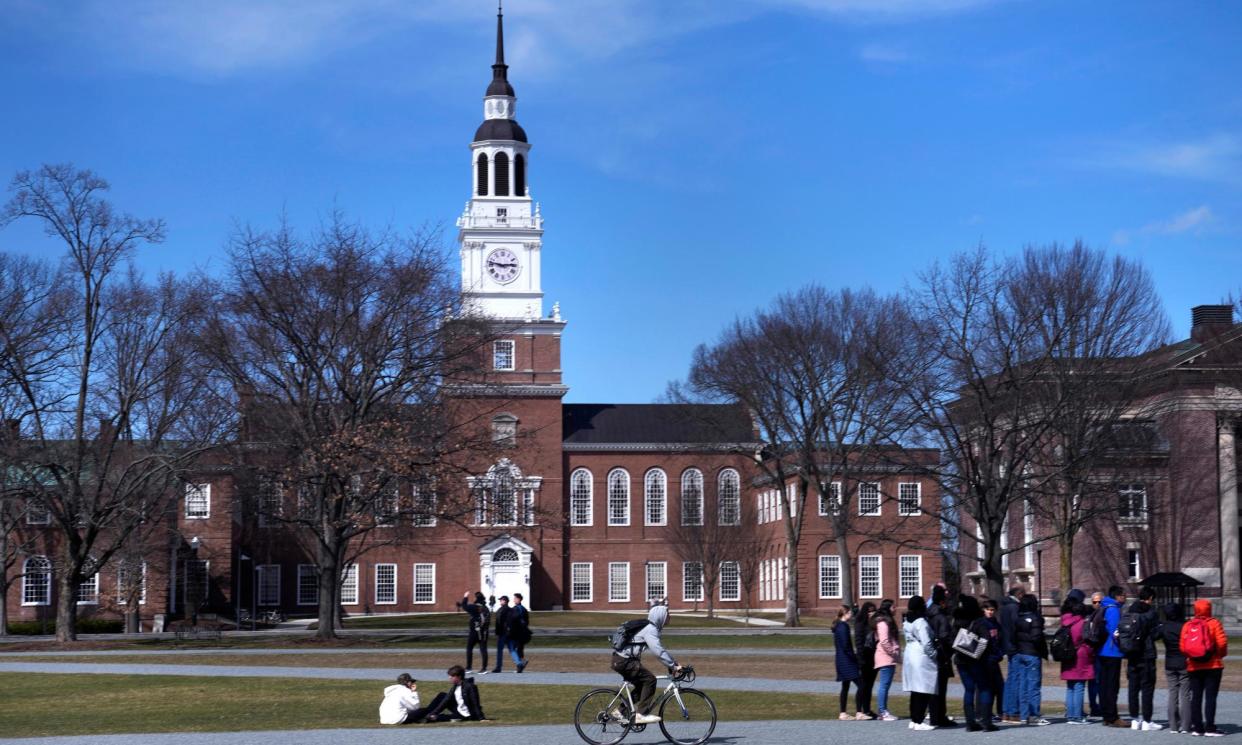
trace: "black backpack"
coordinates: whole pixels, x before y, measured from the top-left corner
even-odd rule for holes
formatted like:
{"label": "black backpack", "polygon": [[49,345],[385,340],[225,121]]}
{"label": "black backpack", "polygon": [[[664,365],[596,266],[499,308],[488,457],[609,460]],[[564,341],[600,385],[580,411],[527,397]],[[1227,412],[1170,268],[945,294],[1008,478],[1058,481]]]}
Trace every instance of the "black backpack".
{"label": "black backpack", "polygon": [[630,645],[634,636],[644,629],[650,622],[646,619],[637,619],[621,623],[609,638],[610,644],[614,652],[620,652]]}
{"label": "black backpack", "polygon": [[1136,613],[1126,613],[1121,619],[1116,630],[1116,641],[1119,651],[1126,655],[1142,652],[1145,648],[1147,627],[1145,615]]}
{"label": "black backpack", "polygon": [[1049,649],[1052,659],[1059,662],[1072,662],[1076,660],[1077,656],[1077,650],[1073,642],[1071,632],[1069,628],[1065,626],[1061,626],[1053,635],[1049,643]]}
{"label": "black backpack", "polygon": [[1101,605],[1096,607],[1092,614],[1083,621],[1082,641],[1097,650],[1107,642],[1107,626],[1104,611],[1104,607]]}

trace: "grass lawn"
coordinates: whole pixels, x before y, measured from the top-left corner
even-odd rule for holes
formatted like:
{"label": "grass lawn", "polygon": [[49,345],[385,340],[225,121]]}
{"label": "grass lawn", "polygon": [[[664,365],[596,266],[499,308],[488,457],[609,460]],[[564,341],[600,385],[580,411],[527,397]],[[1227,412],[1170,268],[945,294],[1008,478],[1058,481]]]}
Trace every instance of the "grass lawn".
{"label": "grass lawn", "polygon": [[[379,727],[377,709],[382,696],[382,683],[261,678],[231,679],[196,679],[172,676],[0,674],[0,732],[6,737],[24,737],[159,732],[201,732],[251,730]],[[575,686],[488,685],[485,680],[479,684],[484,710],[499,724],[571,724],[574,705],[587,688]],[[834,695],[708,691],[717,706],[721,720],[836,718]],[[420,693],[427,702],[448,683],[438,679],[420,684]],[[56,707],[54,715],[49,714],[48,701],[69,701],[72,705]],[[893,703],[905,710],[905,698],[893,698]]]}

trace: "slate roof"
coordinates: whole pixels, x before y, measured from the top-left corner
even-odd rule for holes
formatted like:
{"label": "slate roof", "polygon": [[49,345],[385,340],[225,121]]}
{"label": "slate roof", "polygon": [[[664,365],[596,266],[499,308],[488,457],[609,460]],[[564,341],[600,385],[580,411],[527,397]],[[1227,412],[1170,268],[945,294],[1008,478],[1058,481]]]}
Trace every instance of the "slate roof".
{"label": "slate roof", "polygon": [[563,409],[563,441],[568,444],[704,444],[749,443],[755,441],[751,419],[740,406],[731,405],[684,404],[564,404]]}

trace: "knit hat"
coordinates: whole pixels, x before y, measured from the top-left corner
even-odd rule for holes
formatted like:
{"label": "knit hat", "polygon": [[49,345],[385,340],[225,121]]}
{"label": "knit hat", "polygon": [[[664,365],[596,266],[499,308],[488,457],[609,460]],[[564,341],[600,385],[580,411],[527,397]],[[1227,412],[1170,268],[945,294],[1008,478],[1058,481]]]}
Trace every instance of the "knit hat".
{"label": "knit hat", "polygon": [[1075,600],[1079,602],[1084,602],[1086,597],[1084,592],[1080,589],[1074,588],[1069,591],[1066,596],[1066,600]]}

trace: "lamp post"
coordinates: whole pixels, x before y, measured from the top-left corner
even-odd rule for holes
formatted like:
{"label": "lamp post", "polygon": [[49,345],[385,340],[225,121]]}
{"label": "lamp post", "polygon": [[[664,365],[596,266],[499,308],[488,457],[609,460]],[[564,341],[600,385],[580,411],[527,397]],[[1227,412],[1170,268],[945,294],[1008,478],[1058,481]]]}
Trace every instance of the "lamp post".
{"label": "lamp post", "polygon": [[236,630],[240,630],[241,626],[240,612],[241,604],[242,562],[250,560],[250,557],[241,552],[239,547],[236,577],[237,575],[237,584],[234,589],[233,594],[235,602],[235,624]]}

